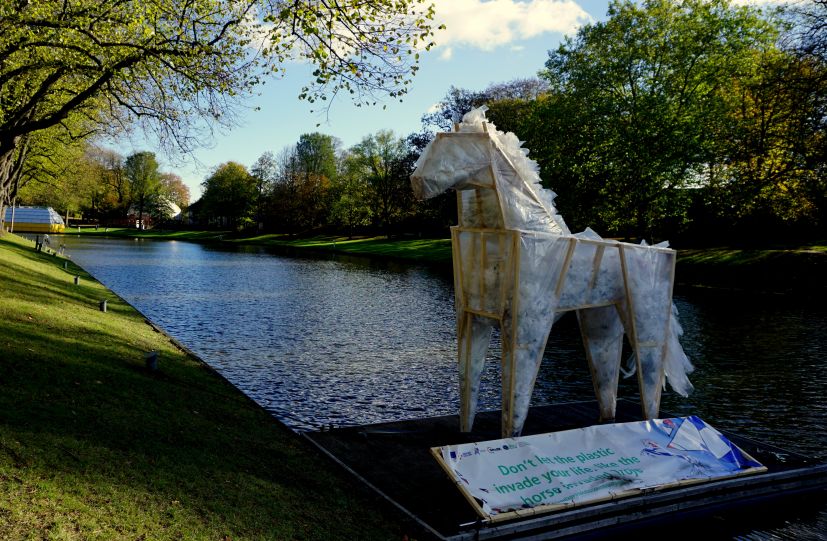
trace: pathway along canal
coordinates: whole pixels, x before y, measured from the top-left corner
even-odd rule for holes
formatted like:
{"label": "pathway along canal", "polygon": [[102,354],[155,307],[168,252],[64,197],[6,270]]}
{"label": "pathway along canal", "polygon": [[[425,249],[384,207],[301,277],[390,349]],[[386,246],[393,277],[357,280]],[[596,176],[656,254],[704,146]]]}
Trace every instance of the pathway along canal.
{"label": "pathway along canal", "polygon": [[[229,247],[170,241],[107,239],[66,235],[67,253],[93,275],[182,342],[283,422],[297,430],[314,430],[323,426],[360,424],[455,413],[459,404],[455,369],[455,316],[450,272],[420,266],[344,256],[317,257],[276,255],[260,247]],[[827,307],[806,295],[764,295],[694,290],[676,292],[675,298],[685,332],[683,344],[696,369],[691,378],[696,388],[687,400],[669,391],[664,394],[662,409],[677,414],[696,414],[714,426],[827,461]],[[533,396],[533,404],[590,399],[594,394],[574,317],[566,316],[554,328]],[[822,503],[767,529],[732,532],[724,536],[759,538],[822,539],[827,529],[827,507]],[[499,371],[493,356],[487,363],[480,400],[482,409],[499,408]],[[619,396],[635,399],[636,378],[622,381]]]}

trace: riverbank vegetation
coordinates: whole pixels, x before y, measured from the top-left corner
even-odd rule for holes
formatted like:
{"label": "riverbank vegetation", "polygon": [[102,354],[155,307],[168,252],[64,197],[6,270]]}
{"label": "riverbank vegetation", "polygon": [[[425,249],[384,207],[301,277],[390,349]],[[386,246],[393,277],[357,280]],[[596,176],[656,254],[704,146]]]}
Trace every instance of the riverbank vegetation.
{"label": "riverbank vegetation", "polygon": [[[116,136],[137,128],[149,133],[171,154],[189,151],[205,142],[216,126],[232,127],[237,121],[236,110],[264,81],[275,79],[302,64],[312,67],[298,98],[313,102],[345,94],[359,105],[374,103],[381,95],[396,99],[406,94],[413,75],[417,72],[420,53],[432,48],[434,7],[426,3],[388,0],[326,3],[298,0],[290,3],[261,1],[191,0],[184,8],[164,0],[150,0],[117,2],[44,0],[36,2],[0,2],[0,212],[19,195],[26,202],[25,184],[38,193],[38,184],[54,184],[48,204],[64,209],[76,203],[100,211],[106,208],[108,185],[88,181],[84,164],[77,160],[100,135]],[[123,213],[135,204],[120,202]],[[106,162],[123,169],[127,164]]]}
{"label": "riverbank vegetation", "polygon": [[[667,238],[680,246],[722,246],[823,239],[827,217],[827,81],[827,4],[820,0],[798,3],[784,10],[738,6],[724,0],[647,1],[640,3],[613,1],[605,21],[584,25],[537,66],[539,78],[494,84],[481,91],[451,87],[436,109],[423,115],[423,131],[403,136],[386,131],[369,134],[351,148],[343,148],[334,135],[307,132],[288,148],[263,154],[254,164],[223,163],[202,182],[203,196],[185,211],[186,227],[300,235],[446,235],[446,227],[456,221],[456,208],[451,195],[422,203],[412,196],[408,177],[417,158],[435,130],[446,130],[469,108],[487,104],[489,117],[502,130],[516,132],[539,164],[545,184],[556,191],[558,208],[574,232],[590,226],[604,236],[655,241]],[[136,208],[135,196],[116,189],[127,159],[88,148],[81,190],[60,188],[44,196],[33,182],[19,193],[22,202],[50,203],[56,192],[75,199],[71,204],[90,220],[109,225]]]}
{"label": "riverbank vegetation", "polygon": [[[823,277],[827,272],[827,242],[821,241],[801,244],[791,243],[761,247],[723,247],[678,249],[677,277],[678,285],[774,292],[807,291],[822,295],[827,292]],[[317,235],[306,237],[295,237],[283,234],[246,235],[239,232],[222,231],[140,230],[132,228],[106,229],[82,228],[72,234],[87,236],[107,236],[117,238],[147,238],[159,240],[183,240],[218,243],[229,245],[254,245],[291,250],[304,250],[322,253],[342,253],[401,260],[440,266],[447,268],[452,264],[450,239],[428,239],[405,237],[365,237],[351,238],[333,235]]]}
{"label": "riverbank vegetation", "polygon": [[[143,317],[70,261],[63,269],[64,259],[34,251],[34,245],[11,234],[0,239],[0,422],[0,538],[5,539],[335,539],[402,539],[400,520],[328,462],[320,457],[297,435],[289,431],[200,362],[181,351],[146,323]],[[158,351],[158,371],[150,372],[145,368],[144,353]],[[107,312],[99,311],[99,300],[108,300]]]}

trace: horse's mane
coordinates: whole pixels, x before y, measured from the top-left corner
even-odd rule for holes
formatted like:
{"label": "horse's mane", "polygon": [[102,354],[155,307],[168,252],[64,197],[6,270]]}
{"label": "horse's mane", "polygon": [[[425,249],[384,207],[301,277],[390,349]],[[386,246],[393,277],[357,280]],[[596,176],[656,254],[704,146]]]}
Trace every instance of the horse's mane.
{"label": "horse's mane", "polygon": [[529,149],[521,147],[524,142],[519,140],[514,133],[497,130],[496,126],[485,118],[485,112],[488,107],[484,105],[471,110],[463,116],[462,121],[458,126],[458,131],[468,133],[488,133],[492,140],[508,159],[516,172],[526,186],[534,195],[537,201],[547,212],[562,233],[569,235],[570,231],[562,217],[557,212],[554,202],[557,193],[543,187],[540,179],[538,163],[528,157]]}

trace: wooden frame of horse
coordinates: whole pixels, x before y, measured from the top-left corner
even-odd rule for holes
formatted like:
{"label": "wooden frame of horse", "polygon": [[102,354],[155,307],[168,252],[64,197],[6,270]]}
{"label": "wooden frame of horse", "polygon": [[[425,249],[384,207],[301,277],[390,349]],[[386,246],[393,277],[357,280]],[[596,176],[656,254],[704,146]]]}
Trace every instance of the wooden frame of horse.
{"label": "wooden frame of horse", "polygon": [[[506,324],[505,317],[512,317],[511,325],[513,329],[520,325],[517,292],[520,286],[521,235],[537,233],[517,230],[454,226],[451,230],[457,315],[458,356],[469,354],[471,346],[470,331],[473,316],[494,320],[502,328]],[[634,296],[631,292],[627,251],[638,247],[613,241],[582,238],[566,235],[567,249],[555,288],[555,295],[559,298],[565,284],[577,243],[596,245],[589,283],[593,287],[607,250],[615,250],[620,261],[624,293],[623,297],[596,304],[579,304],[572,306],[558,306],[555,312],[576,311],[581,324],[581,336],[600,409],[600,421],[607,421],[614,418],[615,402],[604,399],[600,391],[596,363],[589,346],[590,337],[582,320],[584,310],[613,306],[618,312],[626,328],[627,337],[636,357],[638,382],[642,399],[644,394],[643,368],[640,361],[643,348],[655,345],[639,341],[636,325]],[[516,342],[516,333],[512,333],[511,344],[503,344],[501,364],[503,374],[510,372],[509,385],[502,388],[503,414],[502,433],[504,437],[514,434],[513,406],[515,399],[515,352],[519,346]],[[506,276],[495,284],[489,284],[482,269],[492,268],[486,248],[489,238],[496,238],[498,258],[503,256],[505,246],[510,245],[510,265],[506,266]],[[655,396],[651,401],[641,400],[644,418],[656,418],[659,401],[665,376],[664,365],[660,362]],[[467,293],[468,287],[478,287],[478,298],[482,301],[489,297],[486,289],[493,286],[499,289],[496,306],[493,310],[470,304]],[[492,184],[475,182],[476,201],[479,206],[483,190],[493,190],[503,213],[506,213],[497,188],[500,181],[495,167],[488,166]],[[465,388],[461,389],[461,418],[465,418],[471,407],[471,391],[470,362],[466,367]],[[669,302],[665,304],[671,309],[671,293],[674,281],[675,251],[665,248],[645,247],[668,255],[672,259],[669,277]],[[470,237],[470,259],[476,268],[476,277],[464,268],[462,242],[464,236]],[[617,369],[612,382],[601,382],[612,386],[615,397],[618,384],[620,359],[618,351]],[[510,314],[506,314],[506,301],[509,288],[514,296]],[[462,193],[457,193],[458,216],[463,217]],[[499,153],[502,159],[509,159],[491,143],[488,151]],[[666,340],[659,344],[661,357],[665,356]],[[453,137],[454,133],[443,133],[436,137]],[[671,313],[667,312],[662,315],[667,322]],[[462,430],[470,430],[470,426],[462,426]],[[550,326],[543,343],[547,342]],[[479,133],[480,137],[487,137],[487,133]]]}

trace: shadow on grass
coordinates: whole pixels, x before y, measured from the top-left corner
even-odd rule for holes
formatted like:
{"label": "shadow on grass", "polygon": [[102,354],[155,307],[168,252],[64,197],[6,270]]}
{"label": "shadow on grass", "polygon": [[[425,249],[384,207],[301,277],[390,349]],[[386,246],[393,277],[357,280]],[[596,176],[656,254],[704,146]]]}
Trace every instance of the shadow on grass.
{"label": "shadow on grass", "polygon": [[683,250],[678,252],[676,276],[678,282],[685,285],[695,284],[709,286],[748,290],[784,293],[789,292],[799,292],[822,297],[827,294],[827,252],[794,250],[750,250],[728,249],[707,249],[703,250]]}
{"label": "shadow on grass", "polygon": [[[352,483],[313,452],[307,444],[200,363],[176,349],[125,306],[107,314],[84,308],[105,289],[90,281],[88,288],[62,283],[62,264],[22,246],[0,242],[0,456],[0,538],[25,537],[33,532],[52,538],[63,525],[77,538],[224,539],[376,539],[401,538],[401,527],[373,497]],[[146,371],[142,354],[149,348],[159,351],[159,372]],[[21,306],[38,308],[34,318],[17,312]]]}

